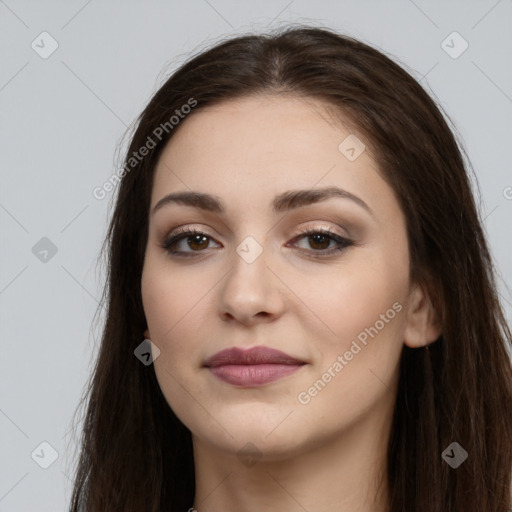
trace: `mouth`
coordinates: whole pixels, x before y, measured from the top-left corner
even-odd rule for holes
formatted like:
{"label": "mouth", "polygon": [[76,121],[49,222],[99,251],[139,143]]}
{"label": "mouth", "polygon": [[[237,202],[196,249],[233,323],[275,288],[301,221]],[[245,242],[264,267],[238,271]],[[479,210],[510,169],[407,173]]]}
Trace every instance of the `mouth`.
{"label": "mouth", "polygon": [[268,347],[259,346],[246,350],[235,347],[219,352],[207,360],[204,365],[217,378],[232,385],[244,387],[257,387],[277,380],[294,373],[308,363],[293,357],[285,353]]}

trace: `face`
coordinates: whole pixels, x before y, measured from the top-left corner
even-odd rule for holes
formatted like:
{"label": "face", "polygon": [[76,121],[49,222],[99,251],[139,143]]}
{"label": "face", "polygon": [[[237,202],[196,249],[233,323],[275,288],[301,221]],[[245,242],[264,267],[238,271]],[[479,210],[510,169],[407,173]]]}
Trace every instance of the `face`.
{"label": "face", "polygon": [[[142,299],[149,329],[144,333],[161,350],[153,366],[165,398],[181,421],[192,431],[194,440],[233,454],[250,441],[268,460],[283,458],[325,443],[359,425],[383,425],[389,418],[395,401],[399,359],[405,338],[414,337],[408,314],[412,301],[405,219],[391,188],[380,176],[377,163],[360,144],[365,140],[329,116],[320,102],[288,97],[260,96],[229,102],[197,112],[185,120],[165,148],[155,170],[147,244],[142,279]],[[208,359],[220,351],[234,347],[245,349],[260,345],[283,352],[300,364],[242,368],[218,367],[216,371],[204,366]],[[168,200],[155,207],[168,193],[193,192],[215,196],[203,204]],[[283,193],[305,191],[301,200],[283,200]],[[329,189],[345,191],[323,195],[318,192]],[[181,235],[166,248],[165,243],[175,235]],[[197,233],[182,233],[193,228]]]}

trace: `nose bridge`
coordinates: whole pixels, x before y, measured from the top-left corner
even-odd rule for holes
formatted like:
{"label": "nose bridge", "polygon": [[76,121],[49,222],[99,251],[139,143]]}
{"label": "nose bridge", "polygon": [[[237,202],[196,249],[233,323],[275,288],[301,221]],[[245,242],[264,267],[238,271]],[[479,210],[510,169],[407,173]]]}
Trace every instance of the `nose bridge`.
{"label": "nose bridge", "polygon": [[[266,268],[268,263],[268,257],[270,250],[267,243],[264,247],[264,240],[260,243],[253,235],[247,235],[235,248],[232,260],[232,270],[228,275],[245,289],[250,285],[253,288],[259,285],[263,286],[267,280],[268,269]],[[247,281],[247,286],[243,286],[243,280]]]}
{"label": "nose bridge", "polygon": [[268,257],[272,251],[267,243],[265,247],[254,237],[250,235],[244,238],[234,249],[230,262],[231,268],[227,274],[222,288],[220,302],[221,313],[229,312],[233,317],[249,318],[261,312],[276,313],[278,309],[278,282],[266,265],[272,266]]}

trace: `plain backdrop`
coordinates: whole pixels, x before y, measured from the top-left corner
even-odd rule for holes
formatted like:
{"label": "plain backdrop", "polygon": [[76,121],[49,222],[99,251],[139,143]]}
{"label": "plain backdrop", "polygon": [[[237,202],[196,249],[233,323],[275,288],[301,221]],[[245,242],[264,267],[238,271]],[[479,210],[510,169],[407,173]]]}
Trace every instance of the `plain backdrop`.
{"label": "plain backdrop", "polygon": [[512,4],[511,0],[435,1],[418,0],[374,1],[340,1],[260,0],[256,2],[225,0],[158,1],[96,0],[40,1],[0,0],[0,163],[1,167],[0,212],[1,241],[0,264],[0,512],[66,511],[69,501],[76,443],[70,424],[97,352],[99,331],[92,323],[105,279],[97,259],[106,229],[112,192],[103,200],[94,199],[93,189],[103,184],[117,167],[116,150],[124,133],[168,74],[195,52],[231,35],[264,30],[294,22],[331,27],[383,50],[413,74],[447,112],[461,136],[476,173],[481,192],[477,199],[499,274],[499,290],[509,321],[512,313],[510,288],[512,273],[510,222],[512,210],[511,140],[512,130]]}

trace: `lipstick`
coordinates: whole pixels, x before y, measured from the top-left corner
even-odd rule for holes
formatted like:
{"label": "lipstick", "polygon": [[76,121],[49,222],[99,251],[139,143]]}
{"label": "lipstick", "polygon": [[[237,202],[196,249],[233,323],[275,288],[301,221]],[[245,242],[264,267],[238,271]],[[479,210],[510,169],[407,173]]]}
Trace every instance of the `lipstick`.
{"label": "lipstick", "polygon": [[204,364],[214,376],[225,382],[236,386],[247,387],[258,387],[277,380],[294,373],[307,363],[280,351],[262,346],[258,346],[246,350],[235,347],[221,351],[209,358]]}

